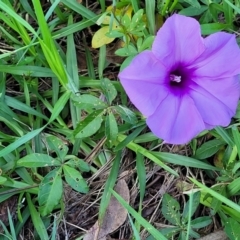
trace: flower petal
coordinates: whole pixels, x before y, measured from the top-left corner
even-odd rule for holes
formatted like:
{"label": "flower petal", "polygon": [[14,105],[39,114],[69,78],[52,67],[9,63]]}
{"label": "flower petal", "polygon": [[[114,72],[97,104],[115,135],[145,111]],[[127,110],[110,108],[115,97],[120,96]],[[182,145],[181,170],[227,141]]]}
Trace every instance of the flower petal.
{"label": "flower petal", "polygon": [[230,122],[236,111],[237,106],[240,94],[240,88],[238,76],[235,77],[213,80],[207,78],[195,79],[195,83],[193,82],[189,87],[190,89],[189,94],[192,98],[205,123],[208,125],[216,126],[220,125],[221,126],[227,126]]}
{"label": "flower petal", "polygon": [[190,68],[194,68],[195,70],[193,74],[196,76],[201,76],[215,78],[220,78],[231,77],[236,75],[240,73],[240,50],[236,42],[235,35],[222,32],[220,32],[211,35],[204,39],[204,44],[205,42],[206,49],[202,55],[191,64]]}
{"label": "flower petal", "polygon": [[161,102],[168,94],[168,89],[164,85],[166,80],[167,72],[165,68],[154,56],[151,51],[144,51],[134,58],[130,65],[123,70],[118,76],[127,94],[131,101],[136,107],[143,115],[148,116],[152,114],[156,109]]}
{"label": "flower petal", "polygon": [[187,95],[180,96],[176,96],[170,93],[162,102],[156,110],[147,120],[147,124],[154,134],[163,139],[168,143],[173,144],[184,144],[190,141],[194,137],[198,134],[205,129],[205,125],[197,109],[194,104],[193,100]]}
{"label": "flower petal", "polygon": [[168,18],[164,24],[159,30],[152,46],[152,50],[155,56],[168,68],[173,69],[177,67],[176,63],[177,64],[181,64],[182,66],[190,64],[194,60],[205,50],[203,39],[201,36],[200,25],[195,19],[176,14],[174,15]]}

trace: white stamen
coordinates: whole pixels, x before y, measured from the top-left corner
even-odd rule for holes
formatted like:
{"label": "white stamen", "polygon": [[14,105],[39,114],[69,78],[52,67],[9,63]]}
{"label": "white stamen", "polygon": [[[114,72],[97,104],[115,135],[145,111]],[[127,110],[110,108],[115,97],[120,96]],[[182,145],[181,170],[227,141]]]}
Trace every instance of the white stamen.
{"label": "white stamen", "polygon": [[170,77],[170,81],[176,82],[179,83],[181,82],[181,76],[177,76],[173,74],[171,74]]}

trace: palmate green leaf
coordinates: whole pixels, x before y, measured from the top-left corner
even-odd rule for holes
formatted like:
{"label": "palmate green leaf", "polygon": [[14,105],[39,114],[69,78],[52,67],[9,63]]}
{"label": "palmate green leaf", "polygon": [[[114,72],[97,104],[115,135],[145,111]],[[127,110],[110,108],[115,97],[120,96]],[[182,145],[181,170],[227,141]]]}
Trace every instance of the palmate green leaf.
{"label": "palmate green leaf", "polygon": [[104,93],[107,100],[110,105],[115,98],[116,98],[117,94],[117,93],[116,89],[111,81],[107,78],[103,78],[99,81],[101,81],[101,85],[103,93]]}
{"label": "palmate green leaf", "polygon": [[110,145],[111,146],[112,146],[117,138],[118,130],[118,126],[115,118],[113,114],[113,113],[110,112],[107,116],[106,118],[105,125],[105,134]]}
{"label": "palmate green leaf", "polygon": [[89,190],[89,188],[86,182],[83,178],[80,172],[73,168],[66,165],[64,165],[63,168],[65,178],[68,184],[75,190],[82,193],[87,193]]}
{"label": "palmate green leaf", "polygon": [[182,240],[189,239],[189,237],[193,237],[191,238],[196,239],[200,238],[200,234],[199,234],[192,229],[189,230],[189,236],[188,234],[185,238],[185,235],[182,239]]}
{"label": "palmate green leaf", "polygon": [[0,185],[7,181],[7,178],[0,176]]}
{"label": "palmate green leaf", "polygon": [[152,48],[151,47],[153,42],[155,38],[155,36],[147,36],[149,37],[145,38],[143,42],[139,48],[139,50],[137,51],[141,52],[146,49]]}
{"label": "palmate green leaf", "polygon": [[188,239],[187,236],[186,232],[184,231],[180,231],[180,233],[178,239],[179,240],[183,240]]}
{"label": "palmate green leaf", "polygon": [[168,239],[164,236],[156,229],[146,220],[138,213],[131,207],[129,205],[121,196],[114,191],[115,190],[110,189],[110,190],[113,195],[119,202],[123,207],[127,209],[127,211],[137,220],[140,225],[144,226],[144,230],[145,228],[154,238],[155,239],[162,240],[166,240]]}
{"label": "palmate green leaf", "polygon": [[[101,89],[102,86],[101,81],[94,79],[93,79],[89,77],[81,77],[80,86],[80,88],[88,88],[86,87],[93,88],[97,88]],[[111,82],[114,86],[119,92],[124,93],[124,90],[122,86],[119,81],[111,81]],[[0,58],[1,60],[1,56],[0,54]]]}
{"label": "palmate green leaf", "polygon": [[162,213],[165,219],[169,221],[171,224],[175,225],[180,226],[180,216],[181,218],[180,211],[180,206],[178,202],[172,197],[168,194],[164,194],[163,197],[162,206],[161,211],[162,209]]}
{"label": "palmate green leaf", "polygon": [[97,110],[87,116],[84,120],[79,123],[74,131],[74,134],[76,138],[83,138],[91,136],[97,132],[101,126],[101,124],[103,120],[103,116],[104,110],[100,109],[101,110]]}
{"label": "palmate green leaf", "polygon": [[231,218],[227,218],[229,219],[225,222],[225,229],[224,227],[225,232],[229,238],[231,240],[239,240],[240,238],[240,233],[239,228],[240,230],[240,223],[235,220]]}
{"label": "palmate green leaf", "polygon": [[183,0],[188,3],[193,7],[198,8],[202,7],[201,6],[200,3],[198,1],[194,0]]}
{"label": "palmate green leaf", "polygon": [[55,159],[48,155],[44,154],[37,153],[33,153],[33,154],[26,155],[26,156],[22,158],[17,161],[17,165],[20,166],[30,168],[41,167],[56,166],[60,166],[61,164],[61,162]]}
{"label": "palmate green leaf", "polygon": [[77,95],[72,96],[72,99],[74,103],[74,105],[82,109],[90,109],[88,108],[97,109],[102,109],[107,107],[107,104],[103,102],[103,101],[96,97],[92,95],[88,94],[83,94],[79,96],[75,96]]}
{"label": "palmate green leaf", "polygon": [[50,213],[51,213],[54,208],[59,202],[62,196],[63,190],[63,185],[61,177],[62,169],[63,168],[55,168],[55,169],[49,172],[43,179],[39,187],[38,200],[40,207],[40,211],[43,216],[45,216]]}
{"label": "palmate green leaf", "polygon": [[[142,10],[144,9],[139,9],[133,16],[131,21],[131,25],[130,27],[133,31],[135,28],[142,19],[144,11]],[[147,10],[146,11],[148,16],[149,16],[154,12],[155,6],[155,2],[152,1],[152,2],[148,4],[146,1],[146,6]],[[153,25],[154,24],[155,18],[153,21]],[[152,19],[152,16],[151,17]]]}
{"label": "palmate green leaf", "polygon": [[[80,171],[84,172],[88,172],[90,171],[90,167],[87,162],[83,161],[85,160],[80,159],[75,156],[72,156],[72,157],[69,161],[65,162],[65,164],[70,166],[71,167],[76,169],[77,167]],[[66,156],[69,158],[70,156],[71,155]]]}
{"label": "palmate green leaf", "polygon": [[197,229],[203,228],[207,226],[212,223],[212,220],[210,216],[202,216],[204,217],[199,217],[191,221],[191,226],[192,228]]}
{"label": "palmate green leaf", "polygon": [[64,143],[62,140],[55,136],[49,136],[46,138],[49,149],[51,151],[56,153],[59,159],[61,159],[61,161],[63,161],[68,152],[68,148]]}
{"label": "palmate green leaf", "polygon": [[[163,228],[158,232],[160,232],[166,237],[168,238],[166,239],[173,239],[173,235],[174,236],[182,229],[179,227],[165,227],[167,228]],[[150,235],[151,236],[148,236],[146,240],[157,240],[154,237]]]}
{"label": "palmate green leaf", "polygon": [[124,121],[129,123],[131,124],[135,124],[137,123],[137,119],[136,114],[129,109],[123,106],[119,105],[118,106],[114,106],[113,108],[120,116]]}
{"label": "palmate green leaf", "polygon": [[116,50],[115,53],[115,54],[119,56],[126,57],[134,55],[134,56],[138,53],[137,49],[133,46],[132,45],[128,45],[124,47]]}
{"label": "palmate green leaf", "polygon": [[212,156],[213,155],[226,143],[223,140],[219,139],[215,139],[204,143],[200,148],[198,148],[194,157],[197,159],[205,159]]}

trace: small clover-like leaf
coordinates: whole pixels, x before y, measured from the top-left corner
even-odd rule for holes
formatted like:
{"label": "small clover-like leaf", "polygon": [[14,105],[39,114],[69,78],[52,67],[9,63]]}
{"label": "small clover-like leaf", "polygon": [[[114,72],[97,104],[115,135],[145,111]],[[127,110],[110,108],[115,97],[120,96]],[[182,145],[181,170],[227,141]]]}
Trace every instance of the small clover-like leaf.
{"label": "small clover-like leaf", "polygon": [[179,209],[180,211],[180,206],[178,202],[168,194],[164,194],[163,198],[162,209],[162,213],[167,220],[171,223],[178,226],[180,225],[180,214]]}
{"label": "small clover-like leaf", "polygon": [[229,238],[231,240],[236,240],[240,239],[240,233],[239,228],[240,230],[240,224],[235,220],[231,218],[228,218],[228,219],[225,224],[225,229],[224,227],[225,232]]}
{"label": "small clover-like leaf", "polygon": [[26,156],[22,158],[17,161],[17,165],[20,166],[31,168],[41,167],[56,166],[60,166],[61,164],[61,162],[57,160],[46,154],[34,153],[27,155]]}
{"label": "small clover-like leaf", "polygon": [[80,172],[73,168],[66,165],[64,165],[63,168],[65,178],[68,184],[75,190],[82,193],[87,193],[89,190],[89,188],[86,182],[83,178]]}
{"label": "small clover-like leaf", "polygon": [[79,123],[74,131],[74,134],[76,138],[83,138],[88,137],[96,133],[99,129],[103,120],[103,110],[99,109],[101,110],[97,110],[87,116],[84,120]]}
{"label": "small clover-like leaf", "polygon": [[111,81],[107,78],[102,78],[101,81],[101,86],[104,93],[107,99],[109,104],[111,104],[114,99],[116,98],[117,94],[116,88],[115,87]]}
{"label": "small clover-like leaf", "polygon": [[104,45],[108,44],[114,41],[115,38],[113,36],[112,38],[108,36],[106,36],[106,33],[109,33],[109,26],[105,26],[101,28],[97,31],[95,33],[93,36],[92,41],[92,47],[95,48],[99,48]]}
{"label": "small clover-like leaf", "polygon": [[55,169],[48,173],[43,179],[39,187],[38,200],[40,207],[40,211],[43,216],[45,216],[50,213],[51,213],[54,208],[59,202],[61,198],[63,190],[63,188],[61,176],[62,169],[60,168],[55,168]]}

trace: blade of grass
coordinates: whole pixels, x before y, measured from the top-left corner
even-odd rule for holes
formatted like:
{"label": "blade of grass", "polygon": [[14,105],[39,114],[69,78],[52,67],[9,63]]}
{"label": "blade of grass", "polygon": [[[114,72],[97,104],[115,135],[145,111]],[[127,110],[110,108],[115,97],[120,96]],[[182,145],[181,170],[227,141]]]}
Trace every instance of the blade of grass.
{"label": "blade of grass", "polygon": [[37,116],[45,120],[48,120],[48,118],[39,111],[38,111],[33,108],[29,106],[28,106],[20,101],[19,101],[16,99],[12,97],[6,96],[5,97],[5,102],[8,106],[18,110],[32,115]]}
{"label": "blade of grass", "polygon": [[26,12],[35,20],[36,20],[36,17],[34,12],[28,1],[24,0],[20,0],[21,5]]}
{"label": "blade of grass", "polygon": [[111,188],[110,191],[113,195],[126,210],[141,224],[155,239],[162,240],[167,240],[167,238],[166,238],[156,229],[147,221],[139,214],[132,208],[129,206],[127,202]]}
{"label": "blade of grass", "polygon": [[63,109],[69,99],[71,95],[71,92],[67,91],[59,98],[59,99],[55,105],[51,112],[52,112],[52,114],[49,120],[48,124],[55,120],[59,115],[60,113]]}
{"label": "blade of grass", "polygon": [[155,35],[155,4],[156,4],[154,0],[145,0],[146,8],[146,12],[148,24],[149,31],[151,35]]}
{"label": "blade of grass", "polygon": [[82,16],[88,19],[89,20],[93,21],[95,24],[95,21],[93,20],[96,16],[96,14],[92,12],[92,11],[85,7],[81,4],[80,5],[77,1],[67,0],[61,0],[61,2],[74,11],[80,14],[80,16]]}
{"label": "blade of grass", "polygon": [[0,2],[0,8],[5,12],[15,19],[16,21],[27,29],[33,34],[36,36],[38,36],[37,34],[30,24],[18,15],[15,11],[10,8],[4,3],[1,0]]}
{"label": "blade of grass", "polygon": [[[135,240],[141,240],[140,235],[139,234],[140,230],[136,228],[130,215],[128,214],[129,221],[133,231],[134,239]],[[139,226],[140,228],[140,225]]]}
{"label": "blade of grass", "polygon": [[37,232],[41,240],[49,239],[49,237],[47,231],[41,218],[39,212],[37,212],[37,211],[34,204],[33,203],[30,194],[27,193],[26,196],[27,201],[29,209],[31,216],[32,221],[35,229]]}
{"label": "blade of grass", "polygon": [[[76,48],[75,45],[74,38],[73,34],[69,34],[67,37],[67,51],[66,55],[67,61],[66,60],[67,66],[67,68],[68,72],[72,79],[78,91],[79,87],[79,83],[78,68]],[[76,128],[77,124],[80,120],[81,114],[81,109],[80,109],[73,104],[72,100],[70,100],[70,108],[71,118],[74,129]],[[68,26],[71,26],[73,23],[73,17],[74,16],[70,15],[68,21]]]}
{"label": "blade of grass", "polygon": [[12,240],[17,240],[15,228],[13,222],[13,221],[9,208],[7,208],[8,215],[9,225],[10,225],[11,237]]}
{"label": "blade of grass", "polygon": [[[158,158],[151,153],[151,152],[144,148],[139,145],[132,142],[131,142],[126,145],[129,149],[130,149],[137,153],[141,153],[141,154],[154,162],[167,171],[171,173],[175,176],[179,176],[177,172],[176,172],[172,169],[166,165]],[[118,141],[120,142],[124,141],[125,138],[126,140],[126,136],[121,134],[118,134]]]}
{"label": "blade of grass", "polygon": [[44,16],[42,8],[39,0],[34,0],[33,3],[34,8],[37,18],[40,29],[42,34],[43,40],[39,39],[39,41],[46,59],[50,67],[55,74],[58,78],[59,82],[67,89],[72,90],[70,91],[75,92],[77,91],[73,83],[69,84],[70,78],[69,80],[68,75],[58,52],[54,41],[51,34]]}
{"label": "blade of grass", "polygon": [[225,2],[233,9],[239,14],[240,14],[240,9],[237,7],[232,3],[228,0],[224,0],[224,2]]}
{"label": "blade of grass", "polygon": [[235,143],[237,148],[239,158],[240,160],[240,136],[238,128],[234,125],[233,127],[232,125],[232,132],[234,140]]}
{"label": "blade of grass", "polygon": [[33,66],[29,66],[31,65],[26,66],[4,65],[0,65],[0,71],[2,72],[9,73],[15,75],[27,76],[36,77],[54,77],[56,76],[51,69],[45,67]]}
{"label": "blade of grass", "polygon": [[120,162],[122,156],[122,152],[120,151],[118,151],[116,156],[114,160],[112,168],[104,188],[104,191],[101,200],[99,210],[99,224],[101,225],[103,220],[111,197],[110,188],[113,188],[116,181],[119,170]]}
{"label": "blade of grass", "polygon": [[106,60],[106,45],[104,45],[100,47],[99,55],[98,64],[98,70],[99,78],[101,79],[103,76],[103,71],[105,66]]}
{"label": "blade of grass", "polygon": [[154,151],[150,152],[155,156],[159,158],[163,161],[167,163],[170,163],[187,167],[192,167],[197,168],[210,170],[214,170],[218,171],[221,170],[204,162],[196,159],[180,155],[164,152],[152,152]]}
{"label": "blade of grass", "polygon": [[136,13],[139,9],[139,0],[131,0],[131,2],[133,9],[134,13]]}
{"label": "blade of grass", "polygon": [[221,127],[218,126],[216,127],[215,128],[216,131],[229,146],[234,147],[234,145],[235,145],[230,136],[227,132],[226,130]]}
{"label": "blade of grass", "polygon": [[42,128],[34,130],[33,130],[29,132],[23,136],[19,138],[14,142],[10,144],[5,148],[1,150],[0,151],[0,157],[2,157],[17,149],[19,147],[27,142],[33,138],[37,135],[41,133],[45,127],[42,127]]}

